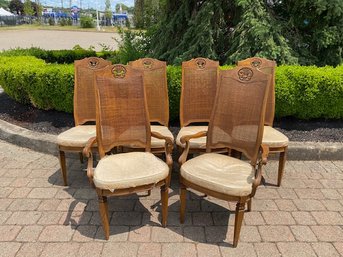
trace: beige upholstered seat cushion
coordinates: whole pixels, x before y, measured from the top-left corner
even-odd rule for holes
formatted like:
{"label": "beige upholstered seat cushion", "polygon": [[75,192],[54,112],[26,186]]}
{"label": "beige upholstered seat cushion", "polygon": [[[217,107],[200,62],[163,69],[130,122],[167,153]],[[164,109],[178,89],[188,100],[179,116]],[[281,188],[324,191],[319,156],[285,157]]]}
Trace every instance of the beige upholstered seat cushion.
{"label": "beige upholstered seat cushion", "polygon": [[[188,126],[181,128],[177,136],[176,140],[176,144],[179,146],[184,147],[185,145],[180,142],[181,137],[187,135],[192,135],[202,131],[206,131],[208,130],[208,126]],[[201,149],[206,149],[206,137],[202,137],[200,138],[191,139],[190,141],[190,148]]]}
{"label": "beige upholstered seat cushion", "polygon": [[264,126],[264,131],[263,136],[262,143],[267,145],[270,147],[284,147],[288,145],[289,139],[283,134],[274,128],[270,126]]}
{"label": "beige upholstered seat cushion", "polygon": [[[171,138],[174,142],[174,137],[170,130],[169,131],[168,127],[159,125],[151,125],[151,131],[153,132],[157,132],[162,135]],[[151,148],[160,148],[165,146],[165,140],[152,137],[151,140]]]}
{"label": "beige upholstered seat cushion", "polygon": [[207,153],[189,160],[181,166],[181,176],[187,180],[199,186],[225,194],[236,196],[245,196],[250,194],[252,190],[252,185],[254,178],[255,170],[250,164],[241,160],[231,157],[214,153]]}
{"label": "beige upholstered seat cushion", "polygon": [[94,183],[98,188],[112,190],[134,187],[158,182],[166,178],[169,173],[169,168],[167,164],[149,152],[131,152],[129,153],[124,153],[107,156],[100,160],[94,172]]}
{"label": "beige upholstered seat cushion", "polygon": [[80,125],[70,129],[59,134],[57,138],[57,144],[62,146],[75,147],[84,147],[89,139],[96,136],[96,126],[94,125]]}

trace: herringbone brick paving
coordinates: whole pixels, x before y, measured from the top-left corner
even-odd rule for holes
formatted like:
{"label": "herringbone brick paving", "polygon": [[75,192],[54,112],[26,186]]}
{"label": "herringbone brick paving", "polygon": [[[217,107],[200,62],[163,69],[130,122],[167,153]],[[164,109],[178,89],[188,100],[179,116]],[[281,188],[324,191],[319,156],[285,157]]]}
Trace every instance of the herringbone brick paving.
{"label": "herringbone brick paving", "polygon": [[277,165],[276,161],[270,161],[265,168],[263,185],[259,187],[253,201],[252,212],[245,214],[240,240],[237,249],[231,247],[234,218],[234,204],[202,196],[194,191],[188,195],[186,220],[184,224],[179,223],[178,173],[174,170],[169,202],[169,210],[168,225],[165,229],[160,226],[160,197],[158,189],[153,190],[150,196],[145,195],[110,198],[109,203],[111,231],[109,241],[105,241],[100,221],[95,191],[90,187],[84,170],[86,166],[75,159],[68,159],[69,186],[63,186],[57,157],[36,152],[0,141],[0,256],[150,256],[174,256],[208,256],[343,256],[343,161],[287,161],[282,187],[275,187]]}

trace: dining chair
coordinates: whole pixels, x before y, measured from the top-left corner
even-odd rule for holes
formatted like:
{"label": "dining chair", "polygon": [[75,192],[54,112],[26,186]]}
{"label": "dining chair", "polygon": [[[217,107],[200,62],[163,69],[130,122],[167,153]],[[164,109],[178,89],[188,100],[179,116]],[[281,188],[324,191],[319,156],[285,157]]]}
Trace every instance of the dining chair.
{"label": "dining chair", "polygon": [[59,151],[59,158],[63,180],[65,187],[67,184],[67,174],[65,152],[76,152],[80,153],[80,160],[83,161],[82,156],[82,151],[89,139],[95,136],[96,132],[95,125],[87,124],[90,122],[95,122],[95,98],[93,80],[94,72],[103,68],[112,63],[110,62],[98,57],[89,57],[81,60],[77,60],[73,63],[75,68],[74,75],[74,88],[73,111],[75,126],[61,133],[57,137],[57,143]]}
{"label": "dining chair", "polygon": [[[224,200],[236,202],[233,248],[237,246],[245,209],[245,204],[249,202],[254,195],[261,181],[262,165],[266,163],[266,158],[269,148],[261,144],[264,126],[264,118],[267,96],[267,92],[270,82],[270,76],[256,69],[248,67],[238,67],[232,70],[220,71],[217,92],[209,124],[208,131],[199,132],[194,135],[185,136],[180,139],[186,146],[179,160],[181,164],[180,173],[180,220],[182,224],[185,218],[186,200],[187,189],[190,188],[210,196]],[[206,148],[206,153],[187,160],[188,153],[190,148],[190,139],[207,135]],[[233,149],[243,153],[249,161],[245,161],[225,154],[216,153],[212,151],[219,148]]]}
{"label": "dining chair", "polygon": [[[182,63],[182,80],[180,104],[180,127],[181,127],[176,139],[176,143],[180,151],[180,153],[185,146],[180,140],[183,136],[190,135],[206,130],[207,130],[212,110],[217,89],[217,80],[219,68],[219,62],[200,57]],[[189,153],[206,152],[206,137],[192,138],[190,145]]]}
{"label": "dining chair", "polygon": [[[173,143],[171,139],[155,132],[151,132],[142,72],[131,67],[117,64],[117,65],[108,66],[104,69],[97,72],[94,79],[96,94],[96,137],[91,138],[83,151],[84,155],[88,158],[87,174],[91,184],[95,188],[98,198],[100,212],[105,238],[109,240],[109,218],[107,197],[126,195],[149,190],[155,187],[160,187],[161,191],[162,217],[162,225],[166,226],[167,222],[168,200],[168,191],[170,180],[170,174],[172,162],[171,149]],[[151,153],[151,136],[165,140],[165,151],[166,163]],[[111,154],[112,150],[128,144],[134,144],[145,149],[145,152],[130,152]],[[95,168],[93,168],[93,157],[91,149],[97,143],[100,159]]]}
{"label": "dining chair", "polygon": [[[174,137],[172,133],[168,128],[169,118],[169,109],[168,88],[167,81],[166,62],[155,59],[149,58],[142,58],[135,61],[130,62],[129,65],[136,69],[143,71],[143,79],[146,92],[148,109],[149,113],[149,117],[151,124],[151,131],[159,133],[166,137],[172,138],[170,139],[174,141]],[[164,140],[159,139],[152,137],[151,140],[151,149],[153,153],[164,153]]]}
{"label": "dining chair", "polygon": [[238,62],[238,66],[250,66],[258,69],[263,72],[272,76],[271,84],[269,88],[268,95],[267,105],[265,115],[265,123],[264,132],[263,136],[262,143],[269,146],[269,153],[279,153],[279,160],[278,171],[277,186],[280,186],[281,184],[285,166],[289,140],[288,137],[273,127],[273,124],[275,112],[275,74],[276,62],[268,59],[257,57],[253,57]]}

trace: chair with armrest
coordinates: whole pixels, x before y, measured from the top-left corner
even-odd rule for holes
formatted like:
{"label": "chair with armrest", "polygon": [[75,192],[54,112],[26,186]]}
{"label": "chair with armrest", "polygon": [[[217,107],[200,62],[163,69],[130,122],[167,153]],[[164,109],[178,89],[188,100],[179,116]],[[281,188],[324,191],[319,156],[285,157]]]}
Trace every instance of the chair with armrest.
{"label": "chair with armrest", "polygon": [[269,146],[269,153],[279,153],[279,160],[278,173],[277,186],[281,185],[282,178],[284,171],[289,140],[284,134],[274,128],[273,129],[273,125],[275,110],[275,74],[276,62],[265,58],[253,57],[238,62],[238,66],[250,66],[256,68],[265,73],[272,75],[271,85],[270,85],[268,93],[268,97],[265,116],[265,123],[264,132],[263,136],[262,143]]}
{"label": "chair with armrest", "polygon": [[95,98],[93,80],[94,72],[107,66],[107,65],[111,65],[111,62],[97,57],[90,57],[75,61],[75,68],[74,103],[74,117],[75,127],[72,128],[59,134],[57,138],[57,142],[59,150],[59,157],[63,179],[64,185],[67,185],[67,174],[66,167],[65,152],[79,152],[81,161],[82,161],[82,155],[81,153],[87,142],[90,138],[95,136],[96,132],[95,125],[86,125],[87,122],[95,122]]}
{"label": "chair with armrest", "polygon": [[[168,199],[168,191],[170,180],[170,170],[172,164],[171,149],[173,143],[171,139],[155,132],[151,132],[146,99],[143,81],[143,74],[129,66],[119,65],[112,65],[96,73],[94,81],[96,93],[96,137],[91,138],[82,153],[88,158],[87,174],[91,184],[95,187],[96,192],[98,196],[100,214],[106,239],[109,239],[109,220],[107,198],[111,196],[116,196],[132,194],[137,192],[148,191],[155,187],[161,187],[162,217],[162,225],[166,226],[167,221]],[[165,140],[165,147],[166,163],[151,153],[151,136]],[[111,155],[111,151],[117,147],[133,144],[145,149],[145,152],[139,152],[119,153]],[[93,160],[91,148],[97,142],[100,160],[93,170]]]}
{"label": "chair with armrest", "polygon": [[[185,216],[187,187],[211,196],[224,200],[236,202],[233,247],[237,247],[246,203],[249,203],[261,181],[262,165],[266,163],[266,157],[268,153],[268,147],[261,146],[264,124],[264,115],[267,97],[267,92],[270,81],[270,76],[250,67],[239,67],[232,70],[220,71],[217,93],[209,125],[208,130],[192,135],[185,136],[180,139],[185,145],[185,149],[179,160],[181,165],[180,172],[180,220],[183,224]],[[206,149],[205,153],[187,161],[188,152],[190,148],[190,139],[207,135]],[[220,148],[233,149],[244,154],[250,162],[244,161],[225,154],[216,153],[212,151]]]}
{"label": "chair with armrest", "polygon": [[[194,134],[203,131],[207,131],[208,126],[207,125],[209,121],[212,110],[217,89],[217,80],[219,68],[219,62],[204,58],[199,57],[182,63],[182,83],[180,103],[180,127],[181,127],[176,139],[176,143],[180,152],[186,146],[180,141],[181,137]],[[191,138],[190,145],[189,153],[206,152],[206,136],[195,138]]]}
{"label": "chair with armrest", "polygon": [[[168,128],[169,118],[169,109],[168,90],[166,68],[166,62],[155,59],[149,58],[142,58],[135,61],[130,62],[129,65],[136,69],[141,70],[143,73],[144,84],[146,92],[148,109],[149,113],[150,122],[159,124],[151,124],[151,132],[157,132],[163,135],[163,136],[171,138],[171,140],[174,140],[174,137],[172,133]],[[164,140],[159,139],[152,137],[151,142],[151,149],[153,153],[164,153]]]}

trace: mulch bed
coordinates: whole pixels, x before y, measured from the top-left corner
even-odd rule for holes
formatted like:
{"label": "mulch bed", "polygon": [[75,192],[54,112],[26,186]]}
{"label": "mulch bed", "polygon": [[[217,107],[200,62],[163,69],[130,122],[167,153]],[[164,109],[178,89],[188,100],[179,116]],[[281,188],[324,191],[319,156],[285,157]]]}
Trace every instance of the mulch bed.
{"label": "mulch bed", "polygon": [[[0,93],[0,119],[4,120],[13,124],[35,131],[53,134],[58,134],[74,125],[73,115],[68,113],[50,110],[50,111],[41,110],[29,105],[23,105],[13,100],[4,93]],[[303,141],[326,142],[343,142],[343,120],[327,120],[321,119],[308,121],[300,120],[293,118],[283,118],[275,121],[274,126],[287,136],[288,136],[291,141]],[[179,125],[178,122],[172,122],[171,125],[173,132],[178,129]]]}

